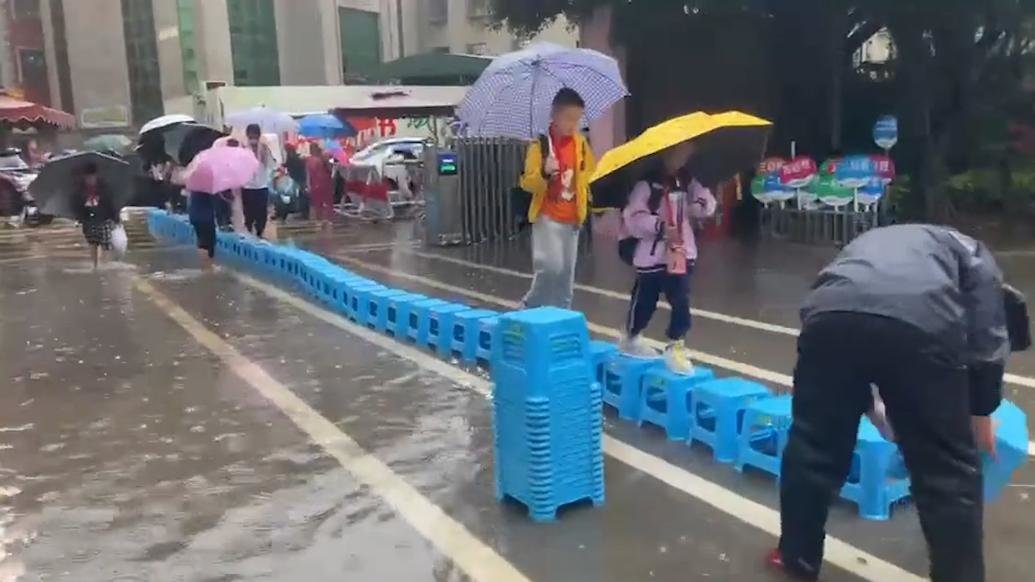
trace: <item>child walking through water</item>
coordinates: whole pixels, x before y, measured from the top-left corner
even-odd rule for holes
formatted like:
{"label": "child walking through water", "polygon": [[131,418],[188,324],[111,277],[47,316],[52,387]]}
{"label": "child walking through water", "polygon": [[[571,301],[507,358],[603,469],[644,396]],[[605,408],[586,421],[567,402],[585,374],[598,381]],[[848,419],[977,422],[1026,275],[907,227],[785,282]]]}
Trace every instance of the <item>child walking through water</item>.
{"label": "child walking through water", "polygon": [[638,357],[653,357],[657,355],[643,340],[641,336],[654,314],[660,294],[664,293],[671,307],[671,317],[666,334],[668,342],[665,352],[666,363],[673,373],[691,375],[694,369],[684,341],[691,327],[690,300],[690,280],[698,253],[690,218],[710,217],[716,210],[716,200],[709,190],[682,172],[694,151],[693,142],[685,142],[661,153],[661,169],[635,185],[623,213],[624,240],[621,244],[632,251],[630,259],[638,274],[632,293],[627,323],[627,335],[622,344],[623,353]]}

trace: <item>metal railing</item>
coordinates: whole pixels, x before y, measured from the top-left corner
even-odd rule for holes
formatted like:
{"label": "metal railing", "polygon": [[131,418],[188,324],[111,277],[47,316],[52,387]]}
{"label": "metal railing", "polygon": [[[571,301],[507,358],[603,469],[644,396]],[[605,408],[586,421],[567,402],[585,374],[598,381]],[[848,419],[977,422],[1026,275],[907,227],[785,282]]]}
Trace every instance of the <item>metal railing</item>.
{"label": "metal railing", "polygon": [[762,209],[760,216],[760,230],[763,235],[772,238],[814,244],[846,245],[858,236],[871,229],[890,224],[890,216],[885,204],[880,204],[877,208],[854,210],[850,208],[841,209],[825,208],[816,209],[782,208],[775,206]]}
{"label": "metal railing", "polygon": [[501,138],[455,138],[450,145],[458,155],[461,221],[464,244],[472,244],[510,238],[519,233],[519,217],[514,216],[512,205],[511,192],[518,183],[523,169],[527,141]]}

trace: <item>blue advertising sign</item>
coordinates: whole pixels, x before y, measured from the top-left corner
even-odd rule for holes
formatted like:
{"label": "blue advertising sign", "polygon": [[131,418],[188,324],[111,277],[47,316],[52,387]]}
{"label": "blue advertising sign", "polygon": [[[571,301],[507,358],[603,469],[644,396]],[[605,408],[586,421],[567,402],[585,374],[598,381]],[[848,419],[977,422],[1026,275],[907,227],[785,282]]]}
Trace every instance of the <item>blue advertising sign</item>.
{"label": "blue advertising sign", "polygon": [[876,123],[873,130],[873,137],[876,144],[882,149],[889,150],[897,144],[898,138],[898,124],[896,116],[886,115],[879,118]]}

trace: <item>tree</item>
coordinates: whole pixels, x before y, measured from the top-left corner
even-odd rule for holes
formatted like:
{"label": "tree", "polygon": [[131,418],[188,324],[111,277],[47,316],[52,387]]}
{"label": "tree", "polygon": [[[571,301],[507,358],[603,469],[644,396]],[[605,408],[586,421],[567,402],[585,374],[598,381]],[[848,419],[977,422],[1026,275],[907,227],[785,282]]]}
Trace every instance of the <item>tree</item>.
{"label": "tree", "polygon": [[[661,21],[671,20],[678,14],[719,23],[732,17],[758,19],[770,32],[768,54],[774,82],[781,84],[776,110],[777,132],[808,136],[818,131],[825,135],[824,144],[815,139],[806,142],[814,148],[841,149],[845,75],[851,74],[851,56],[874,33],[886,27],[894,41],[896,57],[890,68],[895,107],[901,119],[902,141],[896,152],[899,168],[912,175],[913,193],[923,201],[929,216],[938,219],[944,210],[940,187],[949,171],[964,170],[973,159],[975,128],[1016,102],[1035,46],[1035,0],[738,0],[492,0],[495,21],[520,32],[535,32],[561,14],[576,23],[604,5],[614,9],[614,39],[620,44]],[[808,67],[795,66],[794,59],[808,59]],[[825,111],[822,121],[805,112]]]}

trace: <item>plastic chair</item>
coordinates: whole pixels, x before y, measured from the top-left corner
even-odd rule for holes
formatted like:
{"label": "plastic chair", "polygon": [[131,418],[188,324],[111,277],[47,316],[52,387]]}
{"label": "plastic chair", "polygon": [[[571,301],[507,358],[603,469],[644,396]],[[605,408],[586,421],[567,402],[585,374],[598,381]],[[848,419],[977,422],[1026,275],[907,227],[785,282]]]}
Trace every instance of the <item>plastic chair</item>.
{"label": "plastic chair", "polygon": [[439,299],[426,299],[426,300],[415,302],[412,307],[407,328],[407,336],[418,345],[428,347],[432,346],[430,339],[431,317],[431,309],[434,307],[449,305],[449,302]]}
{"label": "plastic chair", "polygon": [[749,405],[745,410],[740,432],[737,461],[734,469],[742,472],[746,466],[753,466],[779,478],[781,473],[781,464],[783,452],[786,446],[792,421],[792,400],[790,396],[778,396],[757,401]]}
{"label": "plastic chair", "polygon": [[882,521],[890,518],[891,508],[895,503],[909,496],[910,480],[904,466],[897,445],[884,439],[868,418],[862,417],[858,432],[852,467],[847,481],[841,491],[841,497],[854,502],[858,505],[860,516],[865,519]]}
{"label": "plastic chair", "polygon": [[595,379],[603,385],[605,381],[606,367],[612,358],[618,355],[619,349],[615,344],[608,342],[596,340],[592,340],[589,347],[591,364],[593,367]]}
{"label": "plastic chair", "polygon": [[473,309],[455,313],[450,327],[452,331],[450,335],[450,342],[439,342],[439,355],[447,360],[456,354],[465,365],[472,365],[476,363],[481,321],[487,318],[497,316],[499,312],[483,309]]}
{"label": "plastic chair", "polygon": [[646,359],[636,358],[622,354],[618,354],[610,360],[606,367],[603,389],[603,403],[617,409],[619,417],[624,420],[639,421],[642,383],[644,375],[653,368],[664,365],[661,358]]}
{"label": "plastic chair", "polygon": [[713,379],[715,374],[709,368],[695,367],[693,375],[683,375],[672,373],[664,365],[647,370],[644,375],[639,406],[640,412],[639,426],[646,422],[665,429],[668,440],[683,441],[689,439],[690,423],[690,398],[695,386]]}
{"label": "plastic chair", "polygon": [[697,440],[712,447],[715,460],[722,463],[731,463],[736,461],[738,453],[738,440],[741,418],[746,408],[756,401],[770,396],[770,392],[763,385],[740,378],[725,378],[699,384],[692,392],[690,435],[687,441],[690,446]]}
{"label": "plastic chair", "polygon": [[385,330],[390,335],[398,339],[409,339],[409,333],[411,318],[415,304],[419,302],[425,301],[429,298],[423,295],[410,293],[406,295],[394,297],[389,300]]}

